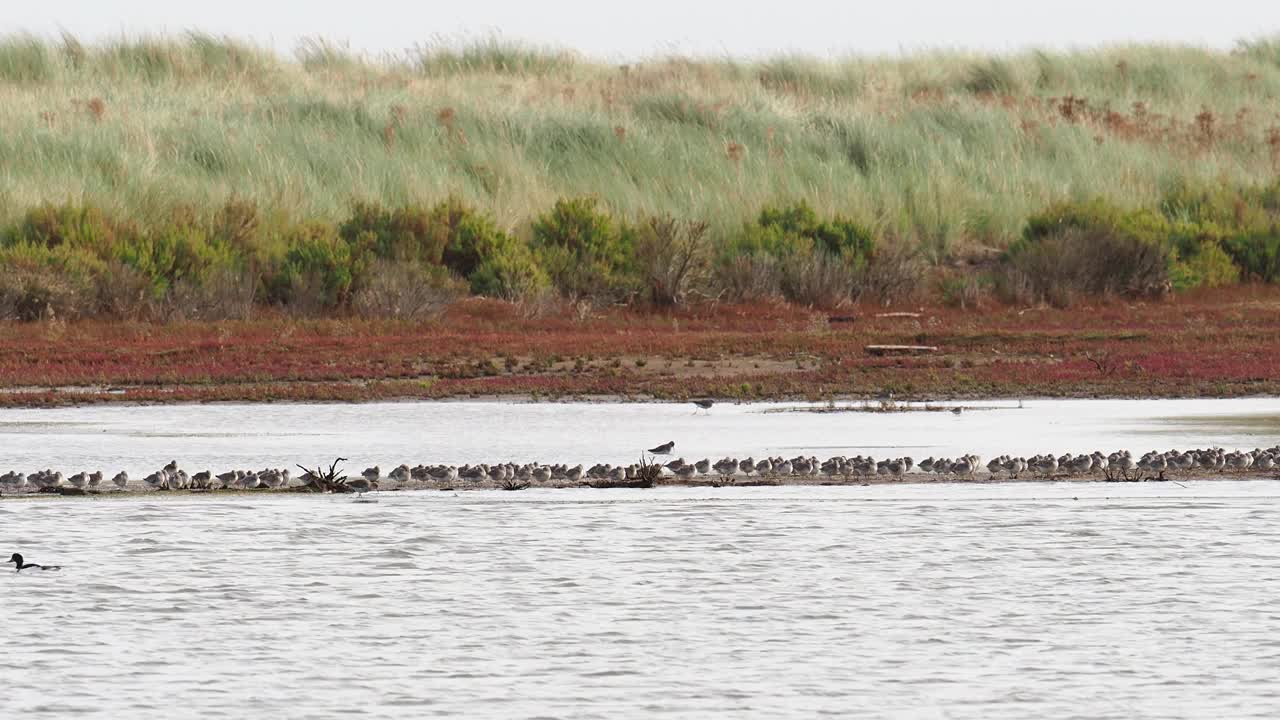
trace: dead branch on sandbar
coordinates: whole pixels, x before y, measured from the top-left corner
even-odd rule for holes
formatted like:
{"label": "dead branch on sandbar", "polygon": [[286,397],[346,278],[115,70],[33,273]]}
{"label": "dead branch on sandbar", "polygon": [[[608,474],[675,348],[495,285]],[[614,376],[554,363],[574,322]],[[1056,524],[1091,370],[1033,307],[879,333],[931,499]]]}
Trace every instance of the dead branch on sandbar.
{"label": "dead branch on sandbar", "polygon": [[518,491],[526,489],[530,487],[531,483],[527,481],[522,480],[517,477],[506,477],[499,481],[498,486],[500,489],[508,491]]}
{"label": "dead branch on sandbar", "polygon": [[327,470],[323,470],[321,465],[317,465],[315,469],[309,469],[299,464],[297,465],[303,472],[301,479],[305,484],[293,490],[297,492],[346,493],[354,493],[358,490],[347,483],[347,478],[338,467],[338,463],[348,459],[339,457],[333,461]]}

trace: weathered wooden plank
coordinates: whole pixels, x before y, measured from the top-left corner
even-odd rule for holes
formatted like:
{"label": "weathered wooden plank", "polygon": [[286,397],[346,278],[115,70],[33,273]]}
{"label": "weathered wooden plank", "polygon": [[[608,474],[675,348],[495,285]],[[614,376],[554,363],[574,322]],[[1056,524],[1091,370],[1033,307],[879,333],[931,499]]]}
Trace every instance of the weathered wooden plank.
{"label": "weathered wooden plank", "polygon": [[864,348],[869,354],[878,356],[891,355],[915,355],[933,353],[939,351],[936,346],[889,345],[869,345]]}

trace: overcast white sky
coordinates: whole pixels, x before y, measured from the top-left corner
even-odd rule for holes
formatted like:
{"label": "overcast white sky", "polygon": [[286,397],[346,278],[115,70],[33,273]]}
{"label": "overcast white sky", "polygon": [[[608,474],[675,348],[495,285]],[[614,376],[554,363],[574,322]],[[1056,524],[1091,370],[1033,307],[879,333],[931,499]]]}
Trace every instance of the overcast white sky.
{"label": "overcast white sky", "polygon": [[472,38],[490,35],[572,48],[603,58],[621,58],[673,52],[742,56],[797,51],[813,54],[888,53],[924,48],[973,48],[1003,50],[1037,46],[1070,47],[1134,41],[1181,42],[1228,48],[1235,40],[1280,31],[1280,0],[880,0],[872,2],[825,0],[648,0],[576,2],[565,0],[421,0],[412,3],[381,0],[61,0],[0,0],[0,30],[53,34],[64,28],[85,40],[128,33],[178,33],[191,29],[251,38],[282,51],[292,50],[300,37],[321,36],[376,53],[401,50],[439,38]]}

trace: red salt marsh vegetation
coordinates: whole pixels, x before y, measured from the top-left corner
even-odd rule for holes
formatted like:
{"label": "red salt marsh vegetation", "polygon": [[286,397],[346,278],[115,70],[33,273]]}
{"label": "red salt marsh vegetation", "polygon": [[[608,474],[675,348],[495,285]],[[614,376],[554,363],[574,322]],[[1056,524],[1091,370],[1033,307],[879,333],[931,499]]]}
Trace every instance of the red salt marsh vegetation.
{"label": "red salt marsh vegetation", "polygon": [[[95,321],[0,324],[0,405],[45,406],[103,402],[254,401],[346,401],[481,397],[683,399],[705,396],[728,400],[867,398],[885,397],[926,399],[1033,396],[1193,397],[1280,394],[1280,288],[1259,285],[1190,292],[1151,302],[1113,300],[1081,303],[1068,308],[995,306],[978,310],[928,306],[884,311],[857,305],[836,315],[787,304],[707,304],[660,312],[621,308],[589,311],[564,303],[531,318],[528,307],[477,298],[458,302],[437,320],[419,323],[381,320],[267,318],[250,321],[156,324]],[[936,352],[910,356],[876,356],[866,351],[868,345],[920,345],[936,347]]]}

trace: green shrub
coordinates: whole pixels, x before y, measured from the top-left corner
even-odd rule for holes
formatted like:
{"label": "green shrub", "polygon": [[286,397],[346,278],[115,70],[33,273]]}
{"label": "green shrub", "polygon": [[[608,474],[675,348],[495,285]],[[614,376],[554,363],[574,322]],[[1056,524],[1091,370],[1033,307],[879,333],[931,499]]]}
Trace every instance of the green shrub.
{"label": "green shrub", "polygon": [[[752,279],[749,273],[763,273],[767,266],[774,274],[778,289],[789,299],[803,304],[830,307],[861,295],[862,279],[875,253],[875,240],[870,230],[851,220],[838,216],[823,221],[807,203],[801,202],[788,206],[763,209],[754,224],[747,225],[742,233],[727,244],[721,254],[721,279],[752,293],[762,290],[774,282],[761,277]],[[774,263],[744,265],[738,257],[770,257]]]}
{"label": "green shrub", "polygon": [[1032,242],[1059,234],[1066,229],[1072,228],[1085,231],[1103,231],[1134,239],[1150,245],[1166,245],[1172,233],[1168,220],[1158,212],[1151,210],[1126,211],[1099,198],[1082,203],[1069,202],[1054,204],[1029,218],[1022,237],[1011,249],[1021,243]]}
{"label": "green shrub", "polygon": [[47,204],[30,211],[13,227],[4,232],[0,240],[0,245],[34,244],[50,248],[65,246],[87,250],[103,257],[113,253],[119,234],[132,231],[119,227],[99,209],[91,205],[55,205]]}
{"label": "green shrub", "polygon": [[27,321],[56,317],[63,318],[105,312],[117,317],[138,316],[138,309],[108,297],[116,289],[128,284],[132,277],[115,277],[116,269],[127,269],[114,259],[119,227],[93,206],[47,205],[30,211],[13,226],[0,232],[0,274],[6,277],[2,313],[5,317]]}
{"label": "green shrub", "polygon": [[233,197],[223,204],[214,215],[211,226],[211,236],[236,249],[246,256],[260,250],[261,239],[259,234],[263,225],[262,215],[256,202]]}
{"label": "green shrub", "polygon": [[[1211,245],[1215,250],[1199,263],[1218,267],[1210,284],[1225,284],[1236,281],[1242,276],[1270,282],[1280,281],[1280,180],[1266,185],[1251,187],[1233,187],[1229,186],[1193,187],[1185,183],[1175,184],[1165,192],[1161,205],[1162,211],[1171,218],[1176,230],[1175,239],[1179,253],[1190,262],[1194,260],[1196,253]],[[1236,267],[1233,276],[1220,268],[1224,256]]]}
{"label": "green shrub", "polygon": [[51,247],[41,244],[25,242],[0,246],[0,267],[15,270],[34,270],[42,268],[51,268],[62,274],[72,276],[78,280],[87,280],[105,271],[106,265],[98,255],[88,250],[68,245],[60,245]]}
{"label": "green shrub", "polygon": [[442,253],[442,264],[461,277],[470,277],[479,267],[487,256],[493,253],[495,248],[505,244],[507,239],[489,216],[481,213],[451,197],[430,209],[431,222],[438,225],[446,240]]}
{"label": "green shrub", "polygon": [[1170,269],[1170,278],[1173,289],[1182,290],[1197,287],[1216,287],[1233,284],[1239,281],[1241,272],[1231,257],[1218,242],[1207,243],[1198,251],[1184,259],[1175,259]]}
{"label": "green shrub", "polygon": [[341,231],[357,256],[368,250],[376,257],[391,263],[408,263],[432,272],[444,268],[467,281],[473,293],[513,300],[546,287],[547,279],[526,244],[499,229],[491,217],[452,197],[429,208],[409,207],[391,210],[368,204],[359,204]]}
{"label": "green shrub", "polygon": [[740,256],[766,257],[777,259],[795,254],[808,255],[816,249],[813,239],[800,234],[788,233],[777,227],[764,227],[757,224],[747,224],[741,233],[733,237],[721,248],[719,253],[721,261],[729,260]]}
{"label": "green shrub", "polygon": [[352,245],[337,236],[332,227],[315,222],[291,228],[284,240],[288,249],[267,283],[267,297],[271,302],[299,308],[333,309],[348,304],[353,288],[367,266],[367,257],[353,252]]}
{"label": "green shrub", "polygon": [[175,208],[163,221],[141,229],[131,224],[117,222],[94,207],[67,204],[58,206],[47,205],[29,212],[14,226],[0,234],[0,246],[15,251],[8,254],[9,262],[30,267],[55,267],[78,274],[77,282],[91,282],[99,287],[99,310],[110,313],[123,307],[120,300],[133,292],[117,293],[111,286],[111,277],[127,267],[129,277],[120,279],[123,286],[131,287],[135,275],[145,279],[151,299],[161,299],[179,282],[198,287],[213,273],[242,268],[247,247],[236,246],[221,234],[222,230],[188,208]]}
{"label": "green shrub", "polygon": [[443,265],[458,276],[467,279],[472,293],[513,300],[544,289],[548,282],[527,245],[518,239],[498,229],[492,217],[467,206],[457,199],[451,198],[432,207],[430,214],[434,222],[440,225],[447,239],[442,258]]}
{"label": "green shrub", "polygon": [[1235,264],[1243,275],[1269,282],[1280,282],[1280,227],[1272,227],[1270,230],[1238,234],[1227,237],[1223,242],[1224,251]]}
{"label": "green shrub", "polygon": [[598,298],[621,299],[634,287],[634,230],[623,223],[616,222],[610,215],[597,209],[597,200],[589,197],[557,200],[552,210],[539,216],[532,225],[532,234],[536,252],[542,266],[558,290],[572,298]]}
{"label": "green shrub", "polygon": [[127,235],[117,243],[115,257],[128,266],[137,270],[148,278],[157,297],[162,297],[177,283],[181,282],[196,286],[203,284],[213,271],[238,268],[242,263],[235,249],[215,238],[208,224],[203,222],[192,213],[179,212],[165,223],[141,233]]}
{"label": "green shrub", "polygon": [[778,258],[794,252],[808,253],[815,248],[843,258],[852,268],[864,267],[875,249],[874,237],[869,229],[851,220],[838,216],[825,220],[819,219],[815,211],[804,200],[792,205],[778,208],[768,207],[762,210],[755,225],[749,225],[734,250],[738,252],[763,252]]}
{"label": "green shrub", "polygon": [[472,293],[486,296],[515,301],[538,295],[548,288],[550,284],[547,275],[538,264],[528,246],[510,238],[508,243],[493,250],[468,278]]}
{"label": "green shrub", "polygon": [[1196,223],[1184,221],[1173,221],[1170,228],[1171,235],[1169,241],[1172,247],[1170,259],[1170,280],[1174,290],[1184,290],[1202,286],[1213,287],[1236,283],[1240,277],[1240,271],[1222,245],[1223,231],[1212,223]]}
{"label": "green shrub", "polygon": [[431,210],[414,205],[389,210],[378,203],[356,202],[348,218],[341,223],[338,229],[339,236],[348,243],[357,255],[369,249],[377,258],[401,262],[412,262],[424,265],[440,265],[448,240],[448,221],[444,222]]}

